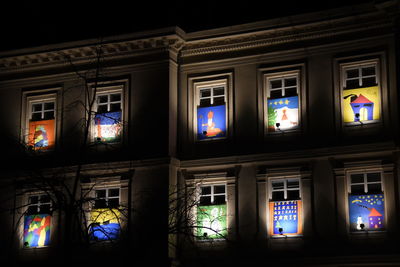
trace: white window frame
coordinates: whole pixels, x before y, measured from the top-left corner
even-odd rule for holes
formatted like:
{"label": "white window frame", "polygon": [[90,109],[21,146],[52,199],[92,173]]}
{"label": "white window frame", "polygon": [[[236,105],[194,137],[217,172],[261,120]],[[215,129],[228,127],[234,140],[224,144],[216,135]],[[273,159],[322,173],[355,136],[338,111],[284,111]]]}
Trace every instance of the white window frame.
{"label": "white window frame", "polygon": [[121,133],[121,137],[119,141],[107,142],[107,143],[111,144],[115,144],[122,143],[124,136],[124,123],[125,119],[124,98],[124,92],[125,84],[121,85],[109,85],[111,86],[100,85],[96,88],[95,103],[94,102],[92,113],[93,113],[92,117],[91,130],[90,129],[91,136],[90,140],[92,140],[92,142],[97,142],[96,138],[95,137],[95,123],[94,118],[97,113],[98,107],[98,97],[104,95],[108,95],[107,110],[107,112],[111,112],[109,111],[110,107],[110,104],[115,102],[110,102],[110,95],[113,94],[119,93],[121,96],[121,100],[114,103],[119,103],[120,101],[121,112],[121,122],[122,126]]}
{"label": "white window frame", "polygon": [[[111,104],[120,104],[121,110],[122,112],[122,92],[115,91],[117,92],[104,92],[96,94],[96,114],[99,107],[99,106],[103,106],[107,105],[107,112],[110,112],[110,108]],[[120,100],[116,101],[111,101],[111,95],[116,95],[114,94],[119,94],[120,96]],[[99,98],[102,96],[107,96],[107,102],[103,103],[99,103]]]}
{"label": "white window frame", "polygon": [[[225,204],[227,204],[227,187],[226,183],[223,183],[219,184],[202,184],[198,185],[198,200],[200,204],[200,198],[202,197],[206,197],[210,196],[211,198],[211,205],[214,205],[214,197],[217,196],[225,196]],[[224,186],[224,193],[214,193],[214,188],[217,186]],[[201,188],[203,187],[211,187],[210,194],[202,194],[201,192]]]}
{"label": "white window frame", "polygon": [[[119,187],[108,187],[106,188],[95,188],[94,191],[95,196],[95,200],[99,200],[103,199],[106,201],[107,207],[108,209],[108,203],[109,199],[114,199],[118,198],[118,206],[122,205],[121,204],[121,188]],[[109,191],[114,189],[118,189],[118,193],[119,192],[117,197],[110,197],[109,195]],[[98,198],[97,195],[97,191],[101,191],[99,190],[104,190],[106,193],[105,197]],[[98,208],[95,208],[95,203],[93,203],[93,207],[91,208],[94,210]]]}
{"label": "white window frame", "polygon": [[[279,201],[283,201],[281,200],[273,200],[273,192],[284,192],[284,200],[293,200],[291,199],[287,199],[287,192],[290,191],[299,191],[299,199],[294,199],[297,200],[302,199],[301,181],[300,177],[282,177],[278,178],[273,178],[269,179],[269,200],[270,202]],[[288,188],[287,185],[288,180],[297,180],[299,184],[298,187],[299,188]],[[272,185],[274,181],[283,181],[284,187],[283,189],[273,189],[273,185]]]}
{"label": "white window frame", "polygon": [[[344,66],[343,72],[344,70],[343,86],[343,90],[346,90],[347,81],[350,80],[358,80],[359,85],[359,89],[360,88],[366,87],[361,83],[363,83],[362,80],[364,78],[369,78],[373,77],[375,78],[375,82],[378,86],[379,85],[378,80],[379,82],[378,75],[377,66],[377,62],[375,63],[370,63],[372,64],[365,63],[367,64],[361,64],[353,66],[353,65],[345,67]],[[368,67],[374,67],[375,71],[375,74],[373,75],[369,75],[363,76],[362,73],[362,69],[366,68],[370,68]],[[352,78],[348,78],[348,71],[353,70],[354,70],[357,69],[359,73],[359,76],[357,77]],[[353,88],[351,89],[355,89],[357,88]]]}
{"label": "white window frame", "polygon": [[[55,110],[56,112],[55,105],[55,101],[34,101],[30,102],[30,108],[31,112],[30,116],[30,120],[32,120],[33,115],[39,113],[41,114],[41,121],[42,119],[43,121],[45,112],[49,112],[51,111],[53,112],[53,116],[55,119]],[[34,105],[37,105],[40,104],[42,108],[41,109],[40,111],[34,111],[33,108]],[[49,104],[47,103],[53,103],[53,109],[45,109],[45,104]]]}
{"label": "white window frame", "polygon": [[[384,188],[383,173],[380,171],[370,171],[366,172],[349,172],[347,182],[348,180],[348,193],[351,194],[352,194],[351,187],[353,185],[364,185],[364,193],[367,194],[368,194],[368,185],[371,184],[381,184],[381,190],[383,194],[384,192]],[[380,175],[380,181],[378,182],[368,182],[367,179],[367,174],[371,174],[369,173],[379,173]],[[356,175],[359,174],[363,174],[364,178],[364,181],[360,183],[352,183],[351,178],[352,175]]]}
{"label": "white window frame", "polygon": [[[268,134],[279,134],[280,131],[268,131],[268,101],[271,95],[271,91],[275,91],[280,90],[282,91],[282,98],[285,97],[285,92],[286,88],[284,85],[284,80],[291,78],[296,78],[296,91],[298,98],[298,126],[289,129],[281,131],[287,132],[295,132],[300,130],[302,123],[302,97],[301,92],[303,85],[301,78],[302,67],[301,69],[297,69],[289,71],[284,71],[268,73],[263,74],[264,78],[264,84],[263,82],[264,92],[265,96],[263,100],[264,110],[264,122],[265,132]],[[282,80],[282,87],[280,88],[272,89],[270,85],[271,85],[271,81],[275,80]],[[287,88],[292,88],[295,86],[291,86]]]}
{"label": "white window frame", "polygon": [[[44,193],[36,193],[34,194],[28,194],[27,199],[27,213],[29,209],[29,207],[34,206],[36,206],[38,211],[37,215],[38,214],[41,214],[40,210],[40,206],[49,204],[50,206],[50,212],[52,207],[52,202],[51,197]],[[41,202],[40,199],[41,196],[48,196],[49,198],[49,202]],[[38,197],[38,203],[33,203],[35,204],[29,203],[31,197]]]}
{"label": "white window frame", "polygon": [[[229,134],[229,124],[230,126],[229,117],[229,100],[228,102],[229,97],[228,92],[229,94],[229,86],[230,86],[228,78],[219,79],[211,79],[207,81],[195,82],[193,84],[195,97],[194,102],[193,109],[194,137],[196,141],[206,142],[210,140],[227,139]],[[225,126],[226,132],[224,137],[209,138],[200,140],[197,139],[198,127],[197,129],[198,124],[197,119],[197,109],[200,105],[200,100],[202,99],[210,98],[211,106],[214,102],[213,89],[218,87],[224,87],[225,114]],[[203,98],[200,95],[200,91],[208,88],[212,88],[211,93],[210,97],[205,97]],[[215,96],[220,98],[222,96]]]}

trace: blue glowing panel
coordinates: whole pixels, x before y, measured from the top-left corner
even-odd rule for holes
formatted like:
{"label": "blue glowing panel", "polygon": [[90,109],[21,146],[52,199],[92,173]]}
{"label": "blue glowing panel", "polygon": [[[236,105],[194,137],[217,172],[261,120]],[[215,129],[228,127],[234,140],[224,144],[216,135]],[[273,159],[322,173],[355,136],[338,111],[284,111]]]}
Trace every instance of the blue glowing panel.
{"label": "blue glowing panel", "polygon": [[353,231],[358,231],[363,230],[362,224],[364,226],[364,230],[380,230],[384,229],[384,208],[384,194],[369,194],[367,195],[349,195],[349,211],[350,229]]}
{"label": "blue glowing panel", "polygon": [[119,238],[120,229],[120,225],[117,223],[110,223],[108,224],[104,224],[96,226],[93,226],[91,230],[91,239],[94,240],[100,241],[115,240]]}
{"label": "blue glowing panel", "polygon": [[202,107],[197,107],[197,140],[204,140],[216,138],[226,137],[226,105],[218,105],[220,106]]}
{"label": "blue glowing panel", "polygon": [[[272,224],[271,235],[277,235],[283,234],[285,235],[289,234],[295,235],[302,234],[301,219],[301,200],[291,200],[289,201],[284,201],[270,202],[270,215],[273,223]],[[282,232],[279,231],[281,228]]]}

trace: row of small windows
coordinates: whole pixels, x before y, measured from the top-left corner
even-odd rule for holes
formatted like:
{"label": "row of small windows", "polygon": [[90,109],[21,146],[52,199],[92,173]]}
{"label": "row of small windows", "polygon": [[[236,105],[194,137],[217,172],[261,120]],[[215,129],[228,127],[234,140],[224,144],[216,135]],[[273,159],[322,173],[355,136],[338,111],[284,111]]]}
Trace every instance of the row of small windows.
{"label": "row of small windows", "polygon": [[[350,231],[354,232],[363,231],[381,231],[385,229],[385,198],[382,187],[381,172],[372,172],[370,173],[357,173],[349,175],[348,190],[348,216]],[[303,203],[301,193],[301,178],[274,178],[269,181],[268,220],[270,236],[301,236],[303,227]],[[196,221],[195,234],[198,240],[223,239],[227,236],[229,228],[227,217],[227,211],[229,202],[226,183],[217,184],[200,184],[197,189],[197,203],[195,207]],[[95,241],[106,241],[112,239],[118,239],[121,231],[120,190],[120,188],[96,189],[94,193],[95,197],[90,212],[89,221],[91,226],[90,231],[91,239]],[[43,194],[29,196],[26,215],[24,222],[24,247],[37,247],[49,245],[52,208],[52,202],[49,195]]]}

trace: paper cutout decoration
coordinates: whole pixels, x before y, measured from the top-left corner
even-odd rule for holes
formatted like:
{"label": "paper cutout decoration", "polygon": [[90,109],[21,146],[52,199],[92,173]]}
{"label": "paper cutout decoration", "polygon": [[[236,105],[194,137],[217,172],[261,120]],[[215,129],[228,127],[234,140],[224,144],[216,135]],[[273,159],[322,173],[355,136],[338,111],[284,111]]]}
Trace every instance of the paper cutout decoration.
{"label": "paper cutout decoration", "polygon": [[271,223],[270,233],[272,235],[302,235],[302,204],[301,200],[290,200],[288,201],[283,201],[269,202],[270,219]]}
{"label": "paper cutout decoration", "polygon": [[197,139],[202,140],[218,138],[226,137],[226,105],[220,105],[218,106],[202,107],[198,107],[197,112]]}
{"label": "paper cutout decoration", "polygon": [[384,213],[385,215],[384,194],[370,194],[368,195],[349,195],[348,202],[349,200],[349,213],[350,227],[351,231],[368,230],[384,230]]}
{"label": "paper cutout decoration", "polygon": [[91,211],[90,222],[91,220],[90,234],[91,240],[101,241],[114,240],[118,239],[120,234],[121,227],[120,226],[121,212],[117,209],[112,209],[107,208],[103,209],[95,209]]}
{"label": "paper cutout decoration", "polygon": [[343,119],[345,123],[355,122],[362,121],[371,121],[380,119],[380,104],[379,87],[375,86],[371,87],[362,88],[347,90],[343,90]]}
{"label": "paper cutout decoration", "polygon": [[28,145],[32,147],[36,150],[41,149],[48,149],[53,147],[55,143],[55,121],[53,118],[52,120],[30,121],[29,124],[29,128]]}
{"label": "paper cutout decoration", "polygon": [[277,123],[279,124],[279,130],[287,130],[292,129],[298,127],[299,123],[299,105],[298,96],[293,96],[291,97],[287,97],[275,99],[268,99],[267,102],[268,127],[268,130],[273,132],[278,130]]}
{"label": "paper cutout decoration", "polygon": [[50,230],[51,216],[47,214],[37,214],[33,215],[26,215],[24,218],[24,232],[23,237],[25,247],[39,247],[48,246],[50,242]]}
{"label": "paper cutout decoration", "polygon": [[116,112],[111,112],[98,114],[94,117],[95,127],[95,140],[106,142],[114,142],[119,141],[121,137],[122,123],[122,114],[121,110]]}
{"label": "paper cutout decoration", "polygon": [[221,204],[223,205],[218,205],[198,206],[197,211],[197,235],[198,239],[220,239],[227,235],[227,227],[226,208],[226,204]]}

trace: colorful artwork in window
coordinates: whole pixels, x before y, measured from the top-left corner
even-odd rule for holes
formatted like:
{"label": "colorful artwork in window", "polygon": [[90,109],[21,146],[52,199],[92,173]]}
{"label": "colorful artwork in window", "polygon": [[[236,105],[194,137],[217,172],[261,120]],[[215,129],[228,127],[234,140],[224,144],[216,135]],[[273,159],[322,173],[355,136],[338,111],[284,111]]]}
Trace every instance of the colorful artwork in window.
{"label": "colorful artwork in window", "polygon": [[367,230],[382,230],[384,227],[384,194],[369,194],[367,195],[349,195],[349,212],[350,228],[352,231]]}
{"label": "colorful artwork in window", "polygon": [[198,239],[220,239],[227,235],[227,228],[226,207],[226,203],[221,205],[217,205],[199,206],[197,209],[197,235]]}
{"label": "colorful artwork in window", "polygon": [[99,141],[108,142],[112,142],[119,141],[121,137],[122,123],[122,114],[121,110],[116,112],[110,112],[98,114],[97,113],[94,119],[95,125],[95,140]]}
{"label": "colorful artwork in window", "polygon": [[91,211],[91,217],[90,215],[91,225],[90,229],[91,239],[94,240],[99,241],[114,240],[118,239],[120,234],[120,224],[121,214],[118,209],[110,209],[106,208],[104,209],[95,209]]}
{"label": "colorful artwork in window", "polygon": [[50,242],[50,230],[51,216],[47,214],[37,214],[33,215],[28,215],[24,217],[24,235],[23,233],[24,241],[24,247],[39,247],[48,246]]}
{"label": "colorful artwork in window", "polygon": [[269,202],[269,205],[271,225],[270,234],[273,235],[298,235],[302,234],[302,204],[300,200],[290,200],[288,201],[283,201]]}
{"label": "colorful artwork in window", "polygon": [[48,149],[54,146],[55,142],[55,121],[53,118],[52,120],[30,121],[29,124],[29,132],[28,145],[34,148],[35,149]]}
{"label": "colorful artwork in window", "polygon": [[288,97],[273,99],[267,99],[268,119],[268,131],[272,131],[282,130],[286,130],[294,128],[299,125],[299,102],[298,96],[291,96],[293,97]]}
{"label": "colorful artwork in window", "polygon": [[345,123],[364,121],[371,121],[380,119],[380,103],[379,86],[374,86],[372,87],[361,88],[348,90],[343,90],[343,119]]}
{"label": "colorful artwork in window", "polygon": [[226,105],[220,105],[218,106],[202,107],[198,107],[197,112],[197,140],[203,140],[217,138],[226,137]]}

